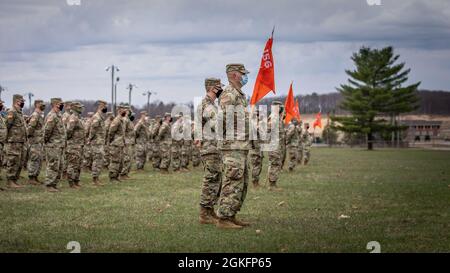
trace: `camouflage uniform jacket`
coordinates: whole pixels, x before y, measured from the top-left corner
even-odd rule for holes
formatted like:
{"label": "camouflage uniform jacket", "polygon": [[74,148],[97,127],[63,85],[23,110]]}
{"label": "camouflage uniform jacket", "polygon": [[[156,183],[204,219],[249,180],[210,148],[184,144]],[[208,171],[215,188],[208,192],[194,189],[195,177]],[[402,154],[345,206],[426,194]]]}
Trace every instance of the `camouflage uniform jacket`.
{"label": "camouflage uniform jacket", "polygon": [[127,117],[124,118],[125,126],[124,124],[125,130],[125,144],[128,145],[134,145],[136,142],[136,138],[134,130],[134,125],[132,121]]}
{"label": "camouflage uniform jacket", "polygon": [[68,119],[67,124],[66,132],[67,138],[67,144],[70,145],[77,145],[81,146],[84,145],[85,141],[85,130],[81,120],[80,119],[80,114],[73,112]]}
{"label": "camouflage uniform jacket", "polygon": [[141,119],[141,120],[137,121],[139,122],[135,125],[134,129],[134,133],[136,137],[136,143],[141,144],[145,144],[148,142],[149,138],[149,127],[145,121]]}
{"label": "camouflage uniform jacket", "polygon": [[43,143],[43,136],[44,120],[43,113],[33,112],[33,113],[30,117],[29,123],[28,126],[28,136],[29,144],[36,144]]}
{"label": "camouflage uniform jacket", "polygon": [[96,145],[103,145],[105,144],[106,134],[105,121],[103,115],[97,111],[92,118],[92,120],[88,134],[88,143]]}
{"label": "camouflage uniform jacket", "polygon": [[7,142],[12,143],[26,143],[27,141],[26,125],[23,116],[22,111],[13,107],[12,109],[8,111],[6,119],[6,125],[8,130],[7,133]]}
{"label": "camouflage uniform jacket", "polygon": [[64,125],[60,114],[53,111],[51,111],[47,116],[45,120],[44,129],[44,144],[51,147],[64,147],[66,138],[66,133]]}
{"label": "camouflage uniform jacket", "polygon": [[202,155],[211,154],[215,154],[219,153],[217,146],[217,134],[216,130],[217,122],[217,114],[218,108],[213,101],[207,94],[203,99],[201,103],[201,107],[196,108],[200,111],[198,114],[201,118],[202,128],[202,136],[201,147],[200,151]]}
{"label": "camouflage uniform jacket", "polygon": [[123,117],[117,115],[111,123],[108,132],[108,143],[109,145],[123,147],[125,144],[125,123]]}
{"label": "camouflage uniform jacket", "polygon": [[161,142],[167,143],[171,143],[172,139],[171,138],[171,126],[170,124],[166,122],[162,122],[161,126],[159,128],[157,139],[158,140]]}

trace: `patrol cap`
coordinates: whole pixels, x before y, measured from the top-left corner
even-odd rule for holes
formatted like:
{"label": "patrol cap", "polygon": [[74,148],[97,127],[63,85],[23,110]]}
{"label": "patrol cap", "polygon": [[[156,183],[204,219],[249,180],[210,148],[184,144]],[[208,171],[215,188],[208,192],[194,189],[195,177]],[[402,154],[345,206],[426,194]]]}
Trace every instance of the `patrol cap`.
{"label": "patrol cap", "polygon": [[17,100],[24,100],[23,96],[19,94],[14,94],[13,97],[13,101],[15,102]]}
{"label": "patrol cap", "polygon": [[251,73],[247,70],[246,70],[244,65],[243,64],[234,63],[226,65],[226,73],[233,72],[231,71],[236,71],[240,72],[244,74],[246,74]]}
{"label": "patrol cap", "polygon": [[282,102],[275,100],[276,101],[272,101],[272,105],[282,105]]}
{"label": "patrol cap", "polygon": [[116,107],[119,109],[128,109],[128,108],[127,104],[120,104]]}
{"label": "patrol cap", "polygon": [[38,99],[34,101],[34,106],[36,106],[40,104],[45,106],[46,105],[43,100],[39,99]]}
{"label": "patrol cap", "polygon": [[164,115],[164,118],[169,117],[171,117],[171,113],[166,112]]}
{"label": "patrol cap", "polygon": [[59,103],[63,103],[62,99],[60,98],[51,98],[51,100],[50,100],[52,105],[58,104]]}
{"label": "patrol cap", "polygon": [[97,100],[95,103],[96,106],[103,105],[107,105],[107,102],[102,100]]}
{"label": "patrol cap", "polygon": [[[71,109],[76,110],[80,110],[85,107],[83,106],[85,105],[80,104],[82,103],[76,102],[71,102]],[[88,115],[92,113],[93,112],[89,112]]]}
{"label": "patrol cap", "polygon": [[64,102],[64,103],[66,107],[67,109],[67,107],[71,107],[72,103],[73,104],[77,102],[69,101],[68,101]]}
{"label": "patrol cap", "polygon": [[223,87],[225,85],[221,84],[221,80],[217,78],[206,78],[205,81],[205,87],[208,91],[209,87],[214,86],[219,86]]}
{"label": "patrol cap", "polygon": [[160,120],[162,118],[161,115],[156,115],[155,118],[155,120]]}
{"label": "patrol cap", "polygon": [[145,115],[146,117],[147,113],[146,111],[140,111],[140,115],[143,116]]}

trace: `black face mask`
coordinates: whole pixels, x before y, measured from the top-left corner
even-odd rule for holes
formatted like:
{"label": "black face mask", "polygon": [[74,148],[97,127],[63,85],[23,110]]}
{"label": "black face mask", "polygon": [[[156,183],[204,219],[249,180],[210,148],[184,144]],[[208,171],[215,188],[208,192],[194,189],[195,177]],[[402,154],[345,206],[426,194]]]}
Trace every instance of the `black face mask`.
{"label": "black face mask", "polygon": [[163,120],[159,120],[159,125],[162,125]]}
{"label": "black face mask", "polygon": [[107,113],[108,110],[106,106],[105,108],[102,109],[102,113]]}
{"label": "black face mask", "polygon": [[133,115],[132,115],[129,117],[130,121],[134,121],[135,120],[135,116]]}
{"label": "black face mask", "polygon": [[123,117],[127,116],[126,115],[126,112],[122,112],[121,115]]}
{"label": "black face mask", "polygon": [[216,87],[215,89],[217,92],[216,91],[216,96],[218,99],[223,91],[223,89],[221,88]]}
{"label": "black face mask", "polygon": [[0,111],[4,110],[3,109],[3,105],[0,106]]}
{"label": "black face mask", "polygon": [[21,102],[19,106],[21,107],[19,108],[23,108],[25,104],[24,102]]}
{"label": "black face mask", "polygon": [[64,104],[60,104],[59,109],[61,111],[63,111],[64,107]]}
{"label": "black face mask", "polygon": [[38,108],[42,111],[46,110],[45,109],[45,105],[44,107],[43,105]]}

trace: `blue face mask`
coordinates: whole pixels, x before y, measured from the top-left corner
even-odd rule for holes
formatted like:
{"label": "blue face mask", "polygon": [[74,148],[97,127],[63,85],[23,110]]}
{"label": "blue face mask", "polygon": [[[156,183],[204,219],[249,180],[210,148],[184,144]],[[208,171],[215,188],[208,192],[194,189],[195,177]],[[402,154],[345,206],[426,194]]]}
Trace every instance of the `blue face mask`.
{"label": "blue face mask", "polygon": [[248,81],[248,77],[245,73],[242,77],[241,81],[240,82],[242,86],[246,85]]}

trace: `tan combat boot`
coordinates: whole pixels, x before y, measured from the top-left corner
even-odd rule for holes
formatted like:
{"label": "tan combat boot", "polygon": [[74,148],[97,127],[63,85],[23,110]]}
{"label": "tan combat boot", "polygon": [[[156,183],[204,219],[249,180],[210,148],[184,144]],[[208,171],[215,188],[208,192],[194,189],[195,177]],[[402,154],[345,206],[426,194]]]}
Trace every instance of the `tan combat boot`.
{"label": "tan combat boot", "polygon": [[216,224],[217,221],[216,220],[211,214],[210,210],[211,210],[210,208],[200,207],[199,223],[202,224]]}
{"label": "tan combat boot", "polygon": [[220,218],[217,222],[216,227],[222,229],[241,229],[244,227],[236,224],[235,224],[231,218]]}
{"label": "tan combat boot", "polygon": [[81,188],[80,181],[76,181],[75,183],[74,181],[74,186],[76,189],[80,189]]}
{"label": "tan combat boot", "polygon": [[7,182],[8,188],[16,189],[21,188],[22,188],[24,187],[18,184],[17,183],[17,182],[12,180],[8,180]]}
{"label": "tan combat boot", "polygon": [[260,187],[259,182],[260,181],[253,181],[252,183],[254,188],[256,189]]}
{"label": "tan combat boot", "polygon": [[160,169],[160,173],[163,174],[169,174],[169,171],[166,169]]}
{"label": "tan combat boot", "polygon": [[55,193],[56,192],[60,192],[60,190],[55,187],[57,186],[46,186],[46,191],[49,192]]}
{"label": "tan combat boot", "polygon": [[237,216],[234,216],[230,219],[232,220],[234,224],[244,227],[245,227],[252,225],[248,222],[241,220],[239,220],[235,217]]}
{"label": "tan combat boot", "polygon": [[271,191],[273,191],[278,192],[283,190],[277,186],[276,183],[272,182],[269,183],[269,188],[267,188]]}
{"label": "tan combat boot", "polygon": [[96,186],[103,186],[104,184],[100,182],[100,181],[98,177],[94,177],[93,180],[93,184]]}
{"label": "tan combat boot", "polygon": [[41,184],[37,181],[36,177],[29,177],[28,184],[33,185],[39,185]]}
{"label": "tan combat boot", "polygon": [[117,182],[118,183],[123,182],[117,177],[114,177],[110,178],[110,180],[111,183]]}

